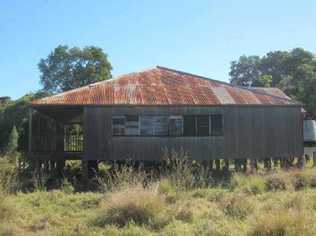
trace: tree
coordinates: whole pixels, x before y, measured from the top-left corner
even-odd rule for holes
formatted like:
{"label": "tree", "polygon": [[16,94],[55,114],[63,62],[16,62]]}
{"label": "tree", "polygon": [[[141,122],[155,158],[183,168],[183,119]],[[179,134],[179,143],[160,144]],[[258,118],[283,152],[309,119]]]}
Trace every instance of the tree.
{"label": "tree", "polygon": [[260,72],[258,68],[258,64],[260,61],[260,57],[258,56],[250,56],[248,57],[244,55],[240,57],[238,61],[233,61],[231,64],[231,70],[229,74],[231,77],[231,83],[234,84],[242,86],[251,86],[255,80],[256,81],[260,77]]}
{"label": "tree", "polygon": [[312,117],[316,118],[316,58],[314,54],[301,48],[296,48],[290,51],[274,51],[268,53],[262,57],[254,56],[249,57],[245,56],[240,57],[238,61],[233,61],[231,64],[231,70],[230,74],[231,78],[231,83],[242,86],[249,86],[278,87],[291,97],[303,103],[306,110]]}
{"label": "tree", "polygon": [[66,91],[99,81],[111,78],[111,73],[112,67],[105,54],[101,48],[92,46],[81,49],[76,47],[70,48],[67,46],[58,46],[49,55],[46,59],[41,59],[38,65],[40,72],[41,72],[40,81],[43,86],[43,90],[51,93]]}
{"label": "tree", "polygon": [[13,125],[13,127],[10,133],[9,138],[8,144],[7,147],[7,154],[12,155],[13,155],[17,152],[18,146],[19,135],[17,130],[15,125],[14,127]]}

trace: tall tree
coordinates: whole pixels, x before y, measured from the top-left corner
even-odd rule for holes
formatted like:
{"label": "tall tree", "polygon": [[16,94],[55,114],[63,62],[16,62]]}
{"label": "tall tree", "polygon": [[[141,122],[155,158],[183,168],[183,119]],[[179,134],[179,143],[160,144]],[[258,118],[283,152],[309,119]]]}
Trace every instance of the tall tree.
{"label": "tall tree", "polygon": [[258,66],[259,61],[260,63],[260,57],[258,56],[246,56],[244,55],[240,57],[238,61],[233,61],[231,64],[231,70],[229,74],[231,77],[231,83],[238,85],[245,86],[249,86],[253,85],[254,81],[258,80],[260,76],[260,72]]}
{"label": "tall tree", "polygon": [[41,82],[44,90],[52,93],[65,91],[76,88],[99,81],[111,78],[111,73],[112,67],[105,54],[101,48],[92,46],[81,49],[77,47],[70,48],[67,46],[58,46],[49,55],[46,59],[41,59],[38,65],[41,75]]}
{"label": "tall tree", "polygon": [[316,118],[316,58],[314,54],[301,48],[296,48],[290,51],[276,51],[268,53],[262,57],[254,56],[248,57],[244,56],[240,57],[238,61],[233,61],[231,64],[231,70],[230,74],[231,78],[231,83],[242,86],[261,86],[268,87],[273,86],[278,87],[291,97],[303,103],[306,109],[310,115]]}

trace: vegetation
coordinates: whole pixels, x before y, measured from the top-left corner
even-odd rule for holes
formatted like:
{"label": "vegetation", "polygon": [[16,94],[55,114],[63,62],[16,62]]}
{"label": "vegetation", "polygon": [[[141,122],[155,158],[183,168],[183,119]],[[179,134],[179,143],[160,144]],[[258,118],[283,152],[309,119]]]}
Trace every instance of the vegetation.
{"label": "vegetation", "polygon": [[[315,169],[309,167],[304,170],[276,170],[269,172],[261,170],[257,174],[243,173],[232,173],[229,178],[217,178],[213,177],[197,179],[206,168],[185,160],[181,161],[177,160],[176,165],[171,166],[167,164],[159,177],[156,173],[127,165],[117,166],[109,171],[108,166],[102,164],[98,176],[87,185],[95,184],[95,188],[89,191],[82,191],[85,187],[78,188],[77,184],[86,185],[83,181],[74,181],[74,173],[80,177],[80,167],[74,162],[69,162],[65,170],[68,180],[64,179],[57,188],[48,191],[44,179],[48,178],[42,175],[42,180],[44,184],[27,191],[11,186],[22,186],[14,182],[26,180],[19,179],[14,166],[8,162],[1,162],[0,178],[1,182],[0,207],[0,235],[244,235],[255,236],[286,235],[294,236],[303,235],[314,235],[316,228],[315,220],[316,212],[316,174]],[[28,181],[35,181],[34,176]]]}
{"label": "vegetation", "polygon": [[44,91],[52,92],[52,93],[65,91],[103,80],[110,79],[112,67],[105,54],[102,49],[94,46],[86,47],[82,49],[76,47],[70,48],[67,46],[63,46],[59,45],[46,59],[42,59],[38,65],[41,75],[41,82]]}
{"label": "vegetation", "polygon": [[16,155],[18,146],[18,143],[19,135],[15,126],[14,125],[9,136],[9,142],[8,140],[7,150],[6,150],[9,155]]}
{"label": "vegetation", "polygon": [[290,51],[275,51],[269,52],[262,57],[256,56],[241,56],[238,61],[233,61],[231,64],[231,70],[230,72],[231,82],[238,85],[245,86],[278,87],[289,96],[303,103],[310,116],[316,118],[316,100],[315,96],[316,92],[316,56],[310,52],[300,48],[296,48]]}

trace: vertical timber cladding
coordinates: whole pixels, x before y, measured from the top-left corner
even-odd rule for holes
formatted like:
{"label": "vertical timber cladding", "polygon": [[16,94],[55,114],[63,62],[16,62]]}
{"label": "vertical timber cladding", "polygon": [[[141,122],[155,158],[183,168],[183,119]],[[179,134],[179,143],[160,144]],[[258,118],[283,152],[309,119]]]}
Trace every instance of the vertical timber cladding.
{"label": "vertical timber cladding", "polygon": [[[85,159],[96,160],[121,160],[125,159],[144,160],[160,160],[164,148],[178,150],[182,148],[187,151],[190,157],[199,160],[205,160],[221,158],[232,159],[250,158],[260,159],[274,157],[301,156],[303,152],[303,144],[302,117],[300,107],[292,106],[275,107],[271,106],[232,106],[210,107],[186,107],[182,106],[174,107],[130,107],[116,106],[112,107],[104,106],[90,106],[85,108]],[[224,136],[195,137],[157,137],[153,136],[149,137],[137,136],[112,136],[112,115],[182,115],[223,114],[224,120]]]}
{"label": "vertical timber cladding", "polygon": [[111,136],[109,127],[107,127],[109,117],[106,117],[105,107],[100,107],[88,106],[84,108],[84,160],[101,160],[105,159],[109,154],[108,146],[107,142]]}
{"label": "vertical timber cladding", "polygon": [[259,159],[280,157],[301,156],[303,155],[303,139],[302,124],[303,120],[300,107],[290,106],[237,106],[233,107],[225,107],[224,117],[225,121],[225,156],[232,159],[239,158]]}

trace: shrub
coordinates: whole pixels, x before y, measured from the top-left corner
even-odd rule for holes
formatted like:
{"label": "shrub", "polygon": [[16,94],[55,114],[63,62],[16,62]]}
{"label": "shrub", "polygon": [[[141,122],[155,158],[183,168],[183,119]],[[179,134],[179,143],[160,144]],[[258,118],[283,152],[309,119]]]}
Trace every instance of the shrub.
{"label": "shrub", "polygon": [[193,220],[193,213],[191,209],[191,205],[189,204],[184,204],[186,205],[182,205],[177,211],[175,217],[178,220],[180,220],[184,222],[191,223]]}
{"label": "shrub", "polygon": [[283,172],[279,172],[281,173],[277,173],[269,175],[265,178],[265,182],[266,188],[270,191],[286,190],[290,190],[294,187],[292,187],[291,178],[289,175]]}
{"label": "shrub", "polygon": [[310,236],[314,235],[315,227],[313,223],[312,217],[301,211],[296,211],[285,209],[285,210],[263,213],[262,213],[257,217],[255,219],[252,223],[250,231],[247,235],[254,236],[300,236],[298,235]]}
{"label": "shrub", "polygon": [[262,176],[254,175],[250,175],[248,176],[240,174],[236,174],[234,175],[233,175],[230,186],[232,190],[240,189],[243,192],[253,194],[259,194],[263,193],[266,189],[265,183],[263,178]]}
{"label": "shrub", "polygon": [[253,212],[254,208],[253,204],[248,199],[244,194],[235,193],[226,196],[220,200],[219,204],[225,214],[234,218],[240,219],[244,219],[249,214]]}
{"label": "shrub", "polygon": [[158,192],[151,188],[145,189],[142,187],[138,186],[122,189],[105,195],[105,198],[101,207],[102,208],[96,218],[92,222],[95,226],[104,227],[107,225],[116,225],[119,227],[123,227],[127,225],[132,222],[138,225],[145,225],[149,226],[153,228],[159,228],[163,226],[167,223],[168,219],[165,213],[167,209],[164,197],[156,193]]}
{"label": "shrub", "polygon": [[152,177],[151,179],[150,172],[148,175],[141,167],[137,169],[136,170],[134,163],[132,162],[127,162],[129,163],[119,166],[121,165],[114,165],[112,169],[104,176],[103,176],[99,178],[98,179],[99,184],[103,187],[101,187],[104,192],[111,190],[115,191],[126,188],[130,186],[135,186],[140,184],[145,185],[150,184]]}
{"label": "shrub", "polygon": [[208,168],[201,165],[196,161],[190,160],[188,153],[181,149],[177,151],[173,149],[170,152],[167,148],[163,150],[163,155],[162,159],[166,167],[162,170],[164,174],[169,180],[175,186],[178,191],[188,190],[194,188],[208,187],[214,184],[214,180],[213,179]]}

